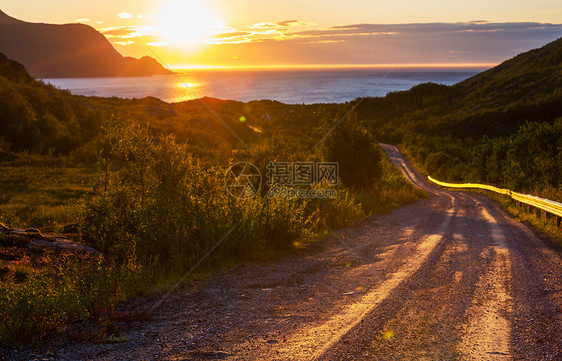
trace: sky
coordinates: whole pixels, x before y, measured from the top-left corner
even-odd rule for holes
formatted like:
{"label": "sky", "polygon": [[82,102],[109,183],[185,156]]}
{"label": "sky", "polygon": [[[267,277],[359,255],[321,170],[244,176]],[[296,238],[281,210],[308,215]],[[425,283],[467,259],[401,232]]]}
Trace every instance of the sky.
{"label": "sky", "polygon": [[122,55],[138,57],[148,55],[156,58],[169,67],[195,67],[360,66],[453,66],[491,66],[522,52],[541,46],[562,36],[562,6],[559,0],[454,0],[216,0],[97,0],[93,2],[70,0],[0,0],[0,9],[9,15],[25,21],[63,24],[80,22],[91,26],[103,33]]}

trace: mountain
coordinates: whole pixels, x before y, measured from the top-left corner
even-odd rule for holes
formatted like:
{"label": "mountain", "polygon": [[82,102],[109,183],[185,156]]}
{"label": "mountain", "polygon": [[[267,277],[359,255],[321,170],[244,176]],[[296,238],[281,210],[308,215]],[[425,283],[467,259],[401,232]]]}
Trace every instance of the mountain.
{"label": "mountain", "polygon": [[0,10],[0,52],[24,65],[32,76],[41,78],[70,77],[105,77],[128,76],[145,76],[171,73],[151,57],[144,57],[140,59],[125,57],[118,53],[103,35],[90,26],[82,24],[67,24],[61,25],[25,22],[11,17]]}
{"label": "mountain", "polygon": [[[0,54],[0,163],[6,156],[6,149],[17,152],[25,151],[36,153],[70,154],[83,160],[95,161],[99,150],[103,148],[103,125],[119,121],[135,123],[147,127],[157,135],[172,135],[181,143],[189,139],[189,147],[193,154],[212,155],[213,149],[228,149],[227,143],[236,144],[237,140],[230,132],[229,128],[249,143],[258,134],[248,126],[265,113],[273,114],[275,103],[263,102],[254,102],[250,105],[239,102],[205,98],[204,102],[212,107],[221,120],[213,116],[200,100],[169,104],[155,98],[132,99],[91,97],[79,96],[45,83],[30,76],[23,65]],[[248,122],[239,121],[240,114],[246,114]],[[252,116],[247,112],[252,107],[257,115]],[[227,128],[222,121],[226,122]]]}
{"label": "mountain", "polygon": [[542,47],[518,55],[489,70],[485,71],[457,84],[453,88],[459,89],[467,99],[478,100],[482,103],[486,102],[498,105],[504,103],[532,98],[539,94],[548,94],[554,92],[562,87],[562,37]]}
{"label": "mountain", "polygon": [[479,139],[484,136],[504,136],[516,132],[526,121],[551,123],[562,115],[562,37],[542,47],[518,55],[490,69],[452,86],[448,86],[431,83],[420,84],[407,91],[391,93],[382,98],[368,98],[363,101],[358,109],[360,115],[378,129],[381,140],[389,142],[401,142],[404,135],[421,134],[433,136],[450,136],[463,139],[468,138]]}
{"label": "mountain", "polygon": [[365,98],[358,108],[360,118],[377,136],[380,141],[400,143],[423,169],[436,178],[453,182],[470,182],[490,184],[540,196],[562,202],[562,38],[541,47],[518,55],[493,68],[452,86],[428,83],[418,85],[407,91],[392,93],[383,98]]}
{"label": "mountain", "polygon": [[23,65],[13,60],[9,59],[4,54],[0,53],[0,75],[13,82],[29,82],[33,80],[33,79],[27,72]]}

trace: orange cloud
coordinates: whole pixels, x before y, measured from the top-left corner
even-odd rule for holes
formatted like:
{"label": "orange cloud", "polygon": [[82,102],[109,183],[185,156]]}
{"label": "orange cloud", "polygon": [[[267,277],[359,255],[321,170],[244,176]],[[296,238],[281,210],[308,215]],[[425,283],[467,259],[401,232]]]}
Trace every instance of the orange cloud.
{"label": "orange cloud", "polygon": [[103,29],[99,30],[102,34],[108,38],[115,37],[121,37],[130,35],[135,33],[135,29],[131,27],[112,27],[114,28]]}
{"label": "orange cloud", "polygon": [[242,27],[234,27],[224,23],[217,24],[204,41],[204,45],[195,50],[183,48],[169,41],[154,26],[126,26],[101,29],[104,34],[127,55],[140,56],[148,54],[146,45],[158,47],[158,53],[172,64],[183,64],[187,58],[193,64],[212,66],[300,65],[305,64],[391,64],[408,52],[408,63],[417,64],[458,63],[496,63],[512,55],[515,49],[527,50],[559,37],[562,24],[524,23],[492,23],[481,20],[463,23],[408,24],[359,24],[343,26],[323,27],[298,20],[285,20],[259,23]]}
{"label": "orange cloud", "polygon": [[122,19],[130,19],[134,17],[135,16],[127,12],[123,12],[116,15],[118,16],[118,17]]}
{"label": "orange cloud", "polygon": [[249,28],[256,29],[268,29],[283,28],[287,28],[301,26],[308,26],[315,25],[317,24],[302,21],[300,20],[283,20],[285,21],[267,22],[263,22],[254,24],[249,26]]}

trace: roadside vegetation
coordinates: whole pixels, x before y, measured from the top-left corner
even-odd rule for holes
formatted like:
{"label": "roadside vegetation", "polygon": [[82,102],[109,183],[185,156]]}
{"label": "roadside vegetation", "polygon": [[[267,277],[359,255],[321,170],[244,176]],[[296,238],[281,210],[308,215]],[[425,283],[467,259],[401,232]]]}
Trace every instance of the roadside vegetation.
{"label": "roadside vegetation", "polygon": [[497,202],[518,221],[528,224],[548,236],[553,240],[556,247],[562,247],[562,225],[554,215],[541,210],[516,201],[510,197],[493,193],[481,191]]}
{"label": "roadside vegetation", "polygon": [[[407,182],[382,154],[375,136],[354,118],[345,119],[331,134],[330,129],[341,120],[350,105],[288,105],[267,101],[244,103],[204,99],[216,114],[212,114],[198,101],[168,104],[150,98],[135,100],[78,97],[31,79],[19,64],[0,57],[0,129],[0,222],[9,227],[38,229],[42,232],[61,235],[96,248],[102,255],[78,255],[58,252],[14,254],[13,246],[0,261],[0,344],[36,341],[65,329],[75,321],[90,320],[98,325],[98,332],[78,338],[102,342],[127,341],[115,326],[115,320],[144,318],[150,315],[121,315],[115,312],[116,304],[128,298],[165,289],[198,264],[197,273],[211,273],[237,263],[278,257],[289,251],[301,248],[323,236],[328,230],[345,227],[371,214],[385,212],[424,196]],[[255,163],[265,178],[268,162],[338,162],[341,166],[339,184],[310,184],[302,187],[320,189],[334,188],[338,195],[333,198],[270,198],[265,180],[260,193],[248,199],[233,198],[225,189],[225,172],[229,165],[241,161]],[[2,247],[15,242],[2,227]]]}
{"label": "roadside vegetation", "polygon": [[559,75],[562,71],[562,38],[537,49],[521,54],[491,69],[455,85],[421,84],[408,91],[394,93],[382,98],[365,99],[358,110],[360,120],[382,141],[402,145],[408,152],[429,174],[438,179],[451,182],[479,182],[536,195],[562,202],[562,107],[562,79]]}
{"label": "roadside vegetation", "polygon": [[[400,144],[422,170],[437,179],[454,183],[470,182],[487,184],[562,202],[562,79],[559,75],[562,71],[562,38],[543,47],[521,54],[491,69],[453,86],[433,84],[421,84],[408,91],[390,94],[383,98],[365,99],[358,110],[361,122],[384,142]],[[530,221],[544,231],[556,237],[560,236],[560,228],[538,218],[524,207],[510,207],[522,219]]]}
{"label": "roadside vegetation", "polygon": [[[399,144],[432,176],[450,182],[481,182],[561,201],[562,127],[562,39],[537,50],[522,54],[495,68],[451,87],[428,83],[381,98],[364,99],[354,115],[344,118],[352,104],[288,105],[270,101],[244,103],[204,99],[216,114],[211,114],[199,100],[169,105],[153,98],[131,100],[75,96],[30,78],[21,65],[0,57],[0,221],[12,227],[45,229],[93,246],[104,255],[83,257],[55,254],[38,264],[26,254],[16,260],[0,260],[0,342],[29,342],[55,333],[77,320],[91,319],[99,326],[97,333],[88,338],[103,342],[125,342],[113,322],[120,317],[138,319],[149,315],[117,315],[114,306],[129,297],[151,293],[179,279],[196,264],[199,272],[210,272],[236,263],[278,256],[314,241],[330,228],[346,227],[362,217],[390,210],[426,195],[407,182],[382,154],[377,141]],[[335,187],[337,198],[269,198],[267,184],[253,198],[233,199],[225,190],[224,175],[230,164],[242,161],[251,162],[266,176],[269,162],[339,162],[341,182],[336,186],[317,184],[308,187]]]}

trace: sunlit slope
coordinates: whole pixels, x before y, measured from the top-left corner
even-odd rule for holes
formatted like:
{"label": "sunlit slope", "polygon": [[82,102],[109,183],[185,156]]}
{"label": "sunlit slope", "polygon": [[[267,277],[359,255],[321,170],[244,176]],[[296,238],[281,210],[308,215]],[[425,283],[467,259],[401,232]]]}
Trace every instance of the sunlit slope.
{"label": "sunlit slope", "polygon": [[100,77],[123,76],[138,76],[170,73],[155,60],[149,57],[138,59],[123,56],[116,51],[106,38],[92,27],[82,24],[69,24],[59,25],[39,23],[29,23],[15,19],[0,11],[0,52],[24,65],[33,76],[42,78],[57,77]]}
{"label": "sunlit slope", "polygon": [[393,93],[383,98],[374,98],[365,100],[359,110],[362,117],[377,127],[385,141],[400,141],[404,134],[421,134],[445,136],[449,135],[458,138],[479,138],[484,135],[495,136],[511,134],[527,121],[541,121],[552,122],[562,115],[562,38],[542,47],[519,55],[489,70],[479,74],[453,86],[447,86],[435,84],[421,84],[408,91]]}

